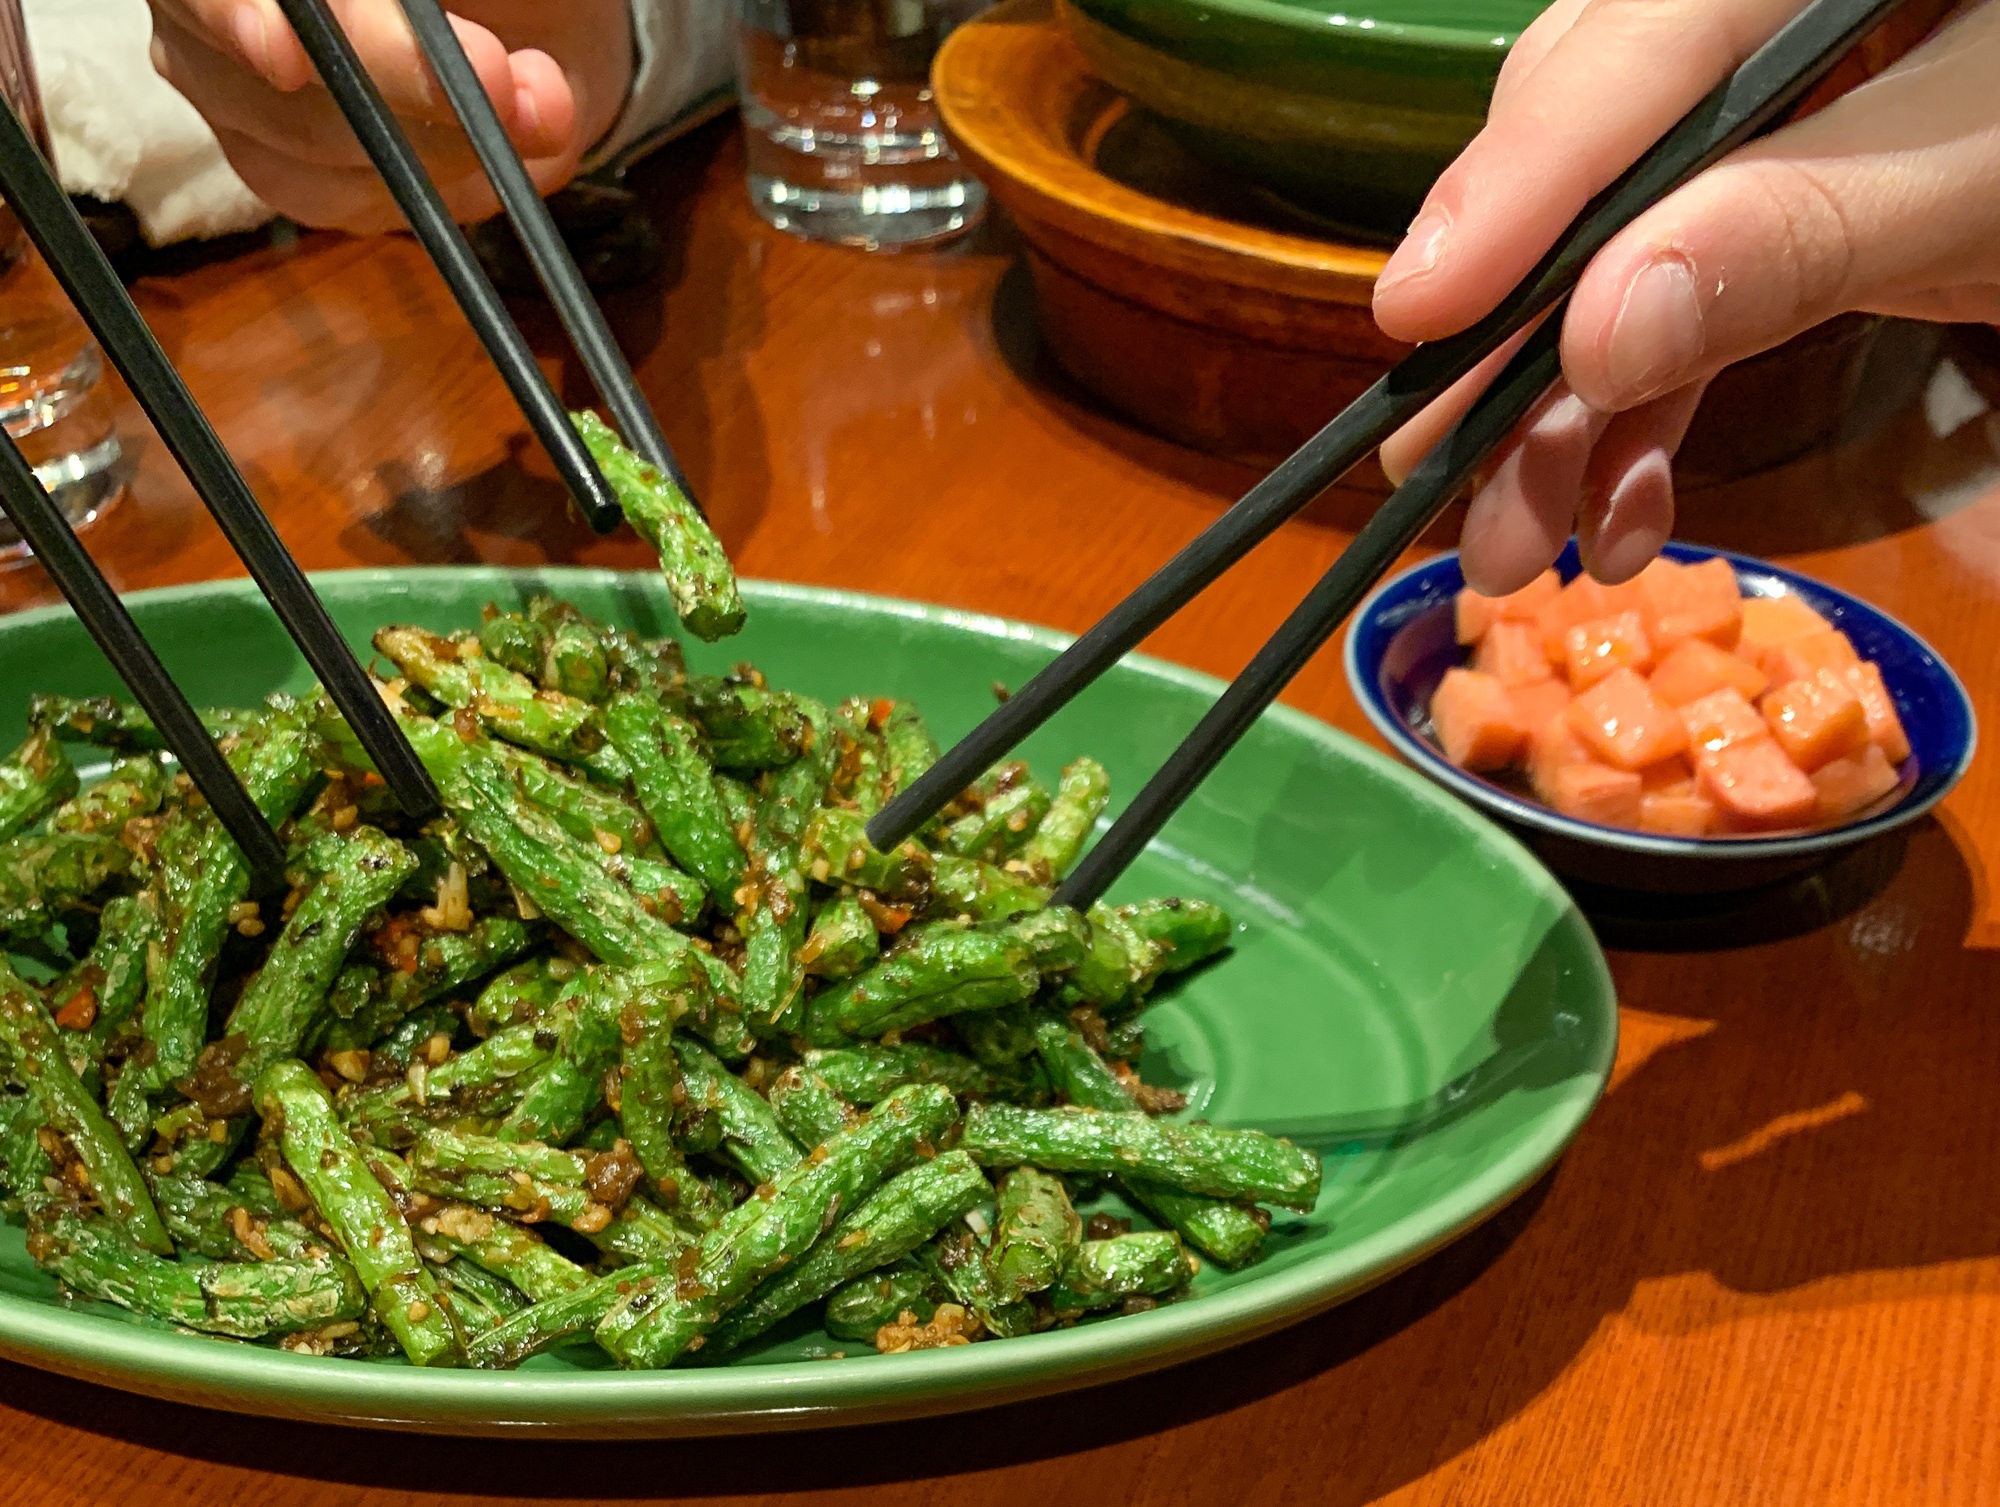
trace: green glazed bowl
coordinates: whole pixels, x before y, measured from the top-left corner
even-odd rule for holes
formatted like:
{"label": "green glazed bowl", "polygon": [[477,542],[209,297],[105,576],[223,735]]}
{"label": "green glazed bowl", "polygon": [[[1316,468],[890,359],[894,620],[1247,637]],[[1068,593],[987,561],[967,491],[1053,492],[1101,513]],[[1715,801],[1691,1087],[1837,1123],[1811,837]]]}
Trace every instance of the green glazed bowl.
{"label": "green glazed bowl", "polygon": [[[539,1357],[517,1372],[422,1371],[397,1363],[315,1358],[173,1332],[96,1303],[67,1304],[26,1255],[20,1229],[0,1223],[0,1356],[108,1385],[237,1412],[448,1433],[631,1437],[787,1429],[941,1413],[1077,1387],[1189,1359],[1291,1323],[1379,1282],[1495,1212],[1549,1165],[1585,1121],[1605,1083],[1616,1040],[1614,996],[1602,954],[1564,892],[1513,838],[1420,776],[1314,720],[1278,707],[1256,725],[1113,895],[1180,893],[1224,903],[1240,925],[1233,953],[1167,992],[1150,1012],[1145,1076],[1186,1089],[1191,1115],[1288,1134],[1325,1156],[1324,1192],[1311,1215],[1278,1215],[1261,1262],[1234,1273],[1207,1265],[1183,1302],[1023,1338],[893,1357],[836,1345],[804,1313],[725,1365],[622,1374],[588,1344]],[[994,682],[1019,685],[1067,642],[1056,633],[943,609],[811,588],[750,584],[750,624],[738,640],[689,652],[703,669],[751,658],[777,683],[829,699],[862,692],[918,699],[942,738],[958,737],[991,707]],[[315,578],[334,620],[359,649],[378,624],[407,621],[441,631],[477,623],[480,606],[549,588],[594,613],[652,633],[673,619],[658,578],[597,571],[461,569],[350,571]],[[248,704],[272,690],[311,684],[296,652],[246,581],[137,593],[127,603],[171,670],[197,704]],[[1136,657],[1119,666],[1022,749],[1045,772],[1085,749],[1098,754],[1128,797],[1198,719],[1221,687],[1208,677]],[[119,687],[66,610],[0,618],[0,737],[19,738],[22,703],[34,689],[97,695]]]}
{"label": "green glazed bowl", "polygon": [[1389,241],[1400,237],[1432,182],[1481,126],[1505,52],[1543,7],[1537,0],[1055,0],[1059,17],[1094,69],[1110,84],[1165,120],[1173,133],[1198,156],[1276,194],[1342,233]]}

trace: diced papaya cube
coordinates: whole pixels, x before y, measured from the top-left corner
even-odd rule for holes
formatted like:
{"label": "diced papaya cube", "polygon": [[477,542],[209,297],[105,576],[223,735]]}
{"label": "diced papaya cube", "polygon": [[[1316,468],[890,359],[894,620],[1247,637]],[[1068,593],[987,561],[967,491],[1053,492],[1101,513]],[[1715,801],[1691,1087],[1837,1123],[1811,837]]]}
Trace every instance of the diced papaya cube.
{"label": "diced papaya cube", "polygon": [[1762,665],[1775,685],[1808,678],[1817,670],[1823,668],[1839,672],[1860,663],[1860,658],[1845,634],[1836,629],[1826,628],[1765,650]]}
{"label": "diced papaya cube", "polygon": [[1695,789],[1695,779],[1692,765],[1684,754],[1679,754],[1641,769],[1642,788],[1648,793],[1683,793]]}
{"label": "diced papaya cube", "polygon": [[1502,620],[1491,625],[1475,650],[1473,668],[1493,675],[1505,685],[1513,686],[1551,679],[1550,667],[1543,652],[1538,634],[1532,624]]}
{"label": "diced papaya cube", "polygon": [[1643,796],[1638,774],[1587,760],[1563,764],[1553,775],[1548,803],[1564,816],[1605,825],[1631,828],[1638,824]]}
{"label": "diced papaya cube", "polygon": [[1679,709],[1691,756],[1698,763],[1702,754],[1717,751],[1740,742],[1764,740],[1770,736],[1768,727],[1758,710],[1734,687],[1725,687]]}
{"label": "diced papaya cube", "polygon": [[1641,614],[1657,655],[1685,642],[1699,638],[1726,650],[1736,643],[1742,625],[1742,598],[1732,566],[1719,556],[1690,567],[1658,559],[1636,578]]}
{"label": "diced papaya cube", "polygon": [[1568,713],[1570,724],[1592,754],[1617,768],[1636,771],[1679,753],[1687,746],[1687,735],[1678,713],[1655,699],[1643,678],[1630,669],[1619,669],[1574,699]]}
{"label": "diced papaya cube", "polygon": [[1733,687],[1752,702],[1768,688],[1769,678],[1754,664],[1701,638],[1689,638],[1662,656],[1649,678],[1654,694],[1670,706],[1681,707],[1724,687]]}
{"label": "diced papaya cube", "polygon": [[1571,764],[1596,762],[1569,723],[1566,713],[1557,715],[1538,727],[1531,735],[1528,757],[1529,784],[1546,804],[1555,805],[1556,779],[1562,768]]}
{"label": "diced papaya cube", "polygon": [[1811,780],[1818,793],[1817,818],[1822,823],[1843,820],[1871,806],[1898,787],[1899,775],[1877,743],[1869,743],[1860,754],[1830,761],[1812,773]]}
{"label": "diced papaya cube", "polygon": [[1571,697],[1566,684],[1553,678],[1544,678],[1537,681],[1509,686],[1509,692],[1522,725],[1529,729],[1531,736],[1552,719],[1560,717],[1565,713]]}
{"label": "diced papaya cube", "polygon": [[1792,763],[1769,736],[1733,742],[1713,752],[1704,752],[1696,759],[1700,791],[1714,802],[1724,823],[1739,830],[1765,831],[1803,826],[1810,821],[1817,807],[1818,794],[1810,779]]}
{"label": "diced papaya cube", "polygon": [[1737,647],[1738,653],[1763,667],[1764,656],[1769,650],[1831,627],[1826,619],[1799,598],[1787,595],[1776,597],[1753,597],[1744,599],[1741,606],[1742,624]]}
{"label": "diced papaya cube", "polygon": [[1480,642],[1490,627],[1497,622],[1533,623],[1537,613],[1561,591],[1561,582],[1555,571],[1547,570],[1521,590],[1499,597],[1484,597],[1468,588],[1461,590],[1455,601],[1455,624],[1457,641],[1463,645]]}
{"label": "diced papaya cube", "polygon": [[1562,666],[1566,657],[1565,641],[1569,630],[1579,624],[1615,615],[1607,589],[1587,575],[1579,575],[1561,588],[1560,593],[1537,612],[1536,625],[1542,636],[1545,651],[1552,665]]}
{"label": "diced papaya cube", "polygon": [[1821,669],[1809,677],[1782,684],[1765,695],[1761,708],[1775,740],[1792,761],[1808,774],[1831,760],[1857,754],[1869,742],[1866,716],[1858,697],[1835,671]]}
{"label": "diced papaya cube", "polygon": [[1519,720],[1505,686],[1488,674],[1456,668],[1447,671],[1432,698],[1431,717],[1445,754],[1455,764],[1474,772],[1501,769],[1517,760],[1526,745],[1529,731]]}
{"label": "diced papaya cube", "polygon": [[1870,740],[1880,747],[1891,764],[1899,767],[1910,755],[1911,747],[1892,698],[1887,689],[1879,667],[1872,662],[1862,662],[1847,669],[1842,676],[1861,701],[1867,721]]}
{"label": "diced papaya cube", "polygon": [[1581,692],[1620,668],[1630,669],[1643,674],[1652,665],[1652,649],[1638,613],[1629,611],[1607,619],[1594,620],[1571,628],[1565,636],[1564,671],[1573,690]]}
{"label": "diced papaya cube", "polygon": [[1641,830],[1667,836],[1696,837],[1705,835],[1715,823],[1715,803],[1690,783],[1685,789],[1645,791],[1641,795],[1639,821]]}

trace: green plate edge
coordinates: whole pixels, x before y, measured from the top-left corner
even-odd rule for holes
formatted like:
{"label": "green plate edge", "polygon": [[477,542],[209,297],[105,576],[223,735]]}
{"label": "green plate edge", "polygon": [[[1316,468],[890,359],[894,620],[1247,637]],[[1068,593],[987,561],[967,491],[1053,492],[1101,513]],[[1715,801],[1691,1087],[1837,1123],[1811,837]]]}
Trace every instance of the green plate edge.
{"label": "green plate edge", "polygon": [[[1581,1068],[1503,1160],[1381,1231],[1261,1279],[1143,1314],[1001,1342],[905,1355],[645,1373],[475,1373],[314,1358],[165,1331],[0,1293],[0,1356],[49,1371],[154,1397],[275,1417],[462,1435],[624,1438],[690,1436],[808,1428],[928,1416],[1061,1392],[1187,1361],[1293,1324],[1379,1284],[1496,1213],[1550,1166],[1589,1117],[1608,1080],[1617,1035],[1615,993],[1601,950],[1557,881],[1514,838],[1405,767],[1314,718],[1278,705],[1264,723],[1366,768],[1418,804],[1449,815],[1489,861],[1550,904],[1585,970],[1566,979],[1581,1030]],[[1071,636],[989,615],[852,592],[782,583],[745,582],[750,605],[789,603],[905,621],[1060,652]],[[427,579],[463,591],[469,577],[562,590],[567,586],[656,594],[657,578],[578,567],[413,567],[318,573],[316,583],[419,596]],[[255,600],[253,583],[236,579],[133,593],[125,600],[138,609],[220,595]],[[1135,654],[1124,666],[1212,699],[1223,682],[1186,668]],[[0,619],[0,639],[72,616],[65,606]]]}

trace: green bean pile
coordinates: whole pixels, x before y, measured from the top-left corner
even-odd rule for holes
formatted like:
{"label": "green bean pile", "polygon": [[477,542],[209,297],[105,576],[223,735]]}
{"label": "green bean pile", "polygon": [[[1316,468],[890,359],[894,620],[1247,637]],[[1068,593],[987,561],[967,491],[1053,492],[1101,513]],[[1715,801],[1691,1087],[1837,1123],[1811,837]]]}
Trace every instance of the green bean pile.
{"label": "green bean pile", "polygon": [[[834,1337],[894,1352],[1005,1338],[1179,1296],[1204,1257],[1233,1267],[1256,1258],[1274,1207],[1311,1209],[1320,1183],[1318,1158],[1262,1133],[1164,1119],[1182,1099],[1137,1077],[1143,1008],[1157,981],[1224,951],[1232,924],[1214,905],[1173,899],[1077,912],[1047,903],[1110,798],[1104,770],[1078,758],[1051,791],[1018,762],[991,770],[917,838],[886,854],[867,843],[865,822],[938,756],[914,705],[863,698],[832,706],[770,686],[755,669],[690,675],[675,640],[645,640],[544,596],[450,637],[398,626],[375,635],[382,692],[446,800],[443,818],[411,825],[324,693],[203,714],[234,769],[288,846],[284,889],[256,894],[241,854],[130,704],[38,696],[27,741],[0,769],[0,1013],[0,1178],[33,1258],[69,1290],[170,1326],[305,1352],[496,1368],[587,1338],[627,1368],[722,1358],[812,1304]],[[682,622],[699,635],[735,631],[742,605],[714,537],[600,427],[589,435],[635,515],[647,513]],[[1077,1201],[1113,1186],[1158,1227],[1078,1213]],[[82,789],[69,748],[108,750],[110,768]]]}

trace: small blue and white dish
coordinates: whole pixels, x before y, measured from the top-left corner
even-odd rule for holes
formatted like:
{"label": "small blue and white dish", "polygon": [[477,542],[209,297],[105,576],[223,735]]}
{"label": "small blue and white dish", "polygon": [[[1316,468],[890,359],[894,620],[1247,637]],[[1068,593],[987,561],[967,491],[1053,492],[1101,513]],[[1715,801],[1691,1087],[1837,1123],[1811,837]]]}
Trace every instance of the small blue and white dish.
{"label": "small blue and white dish", "polygon": [[[1719,555],[1730,561],[1745,596],[1797,595],[1849,636],[1861,656],[1878,664],[1913,747],[1896,791],[1876,806],[1840,826],[1766,837],[1675,838],[1574,820],[1511,789],[1451,765],[1430,737],[1429,700],[1446,670],[1466,662],[1468,652],[1456,642],[1453,603],[1464,583],[1456,552],[1440,555],[1385,582],[1357,610],[1345,647],[1347,678],[1365,714],[1388,742],[1416,768],[1504,824],[1560,874],[1617,890],[1689,895],[1748,890],[1792,878],[1870,840],[1915,821],[1934,807],[1962,777],[1975,753],[1976,729],[1972,703],[1957,676],[1923,640],[1896,619],[1821,582],[1753,558],[1670,542],[1663,554],[1685,564]],[[1566,582],[1582,569],[1572,540],[1555,567]]]}

